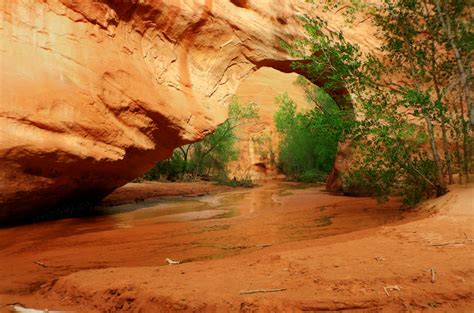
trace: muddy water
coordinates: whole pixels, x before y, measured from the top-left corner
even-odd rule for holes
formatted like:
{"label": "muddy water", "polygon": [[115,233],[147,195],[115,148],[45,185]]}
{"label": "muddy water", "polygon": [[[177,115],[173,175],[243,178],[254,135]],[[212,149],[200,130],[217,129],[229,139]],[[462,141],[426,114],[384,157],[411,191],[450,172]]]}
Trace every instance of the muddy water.
{"label": "muddy water", "polygon": [[161,199],[148,199],[142,202],[99,208],[101,215],[95,217],[67,219],[0,229],[0,299],[12,300],[20,294],[30,294],[46,283],[60,276],[84,269],[116,267],[166,265],[165,258],[187,262],[210,260],[253,251],[270,246],[281,246],[283,250],[285,245],[292,242],[325,237],[371,228],[397,221],[401,218],[398,202],[393,201],[380,205],[370,198],[341,197],[328,194],[320,187],[281,183],[273,183],[250,189],[196,197],[180,197]]}
{"label": "muddy water", "polygon": [[178,222],[208,219],[212,218],[216,219],[229,218],[254,212],[266,208],[270,208],[276,204],[281,204],[276,197],[295,187],[290,185],[286,186],[282,184],[271,187],[242,190],[237,191],[211,195],[185,197],[171,197],[163,199],[148,199],[142,202],[99,208],[98,211],[114,219],[117,222],[116,227],[132,227],[151,223]]}

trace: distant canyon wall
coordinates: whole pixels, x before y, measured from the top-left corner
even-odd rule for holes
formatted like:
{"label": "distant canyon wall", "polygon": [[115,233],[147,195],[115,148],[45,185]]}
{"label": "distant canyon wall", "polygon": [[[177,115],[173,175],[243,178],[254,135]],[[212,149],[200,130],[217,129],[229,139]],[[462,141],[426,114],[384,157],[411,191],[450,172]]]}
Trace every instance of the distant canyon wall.
{"label": "distant canyon wall", "polygon": [[239,151],[239,155],[238,159],[230,163],[229,167],[230,177],[243,178],[250,178],[254,180],[269,180],[285,176],[280,173],[275,164],[278,157],[280,137],[276,129],[274,119],[275,114],[279,107],[276,98],[286,93],[294,102],[297,106],[298,111],[305,112],[313,108],[313,104],[308,102],[305,95],[304,89],[295,83],[299,75],[293,73],[283,73],[272,68],[263,67],[250,75],[241,83],[236,92],[236,96],[240,104],[245,104],[252,103],[258,111],[258,118],[250,121],[237,128],[236,133],[239,140],[236,145]]}

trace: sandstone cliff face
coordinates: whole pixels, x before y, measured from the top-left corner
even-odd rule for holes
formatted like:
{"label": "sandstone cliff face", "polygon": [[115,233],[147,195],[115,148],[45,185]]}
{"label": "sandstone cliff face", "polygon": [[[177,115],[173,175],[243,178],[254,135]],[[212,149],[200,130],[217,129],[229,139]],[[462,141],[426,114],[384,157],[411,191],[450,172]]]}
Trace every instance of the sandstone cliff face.
{"label": "sandstone cliff face", "polygon": [[75,1],[71,0],[25,1],[4,1],[1,5],[1,29],[0,160],[0,217],[18,217],[57,203],[85,197],[98,198],[146,171],[156,161],[167,157],[175,146],[200,139],[225,118],[226,104],[241,80],[267,60],[285,60],[289,57],[279,46],[279,41],[297,35],[298,26],[294,14],[296,1],[241,1],[161,1]]}
{"label": "sandstone cliff face", "polygon": [[63,201],[99,199],[117,187],[142,174],[158,160],[166,158],[176,146],[200,139],[225,119],[226,105],[241,80],[261,66],[279,64],[280,69],[290,57],[280,47],[280,39],[290,40],[301,34],[297,13],[308,10],[304,1],[239,0],[83,0],[11,0],[0,3],[0,220],[9,217],[20,218]]}
{"label": "sandstone cliff face", "polygon": [[245,178],[249,177],[255,180],[273,179],[281,175],[275,165],[275,158],[278,157],[279,137],[274,121],[274,116],[279,106],[275,98],[285,93],[294,101],[297,106],[299,111],[307,111],[313,107],[306,99],[303,88],[295,84],[298,75],[294,73],[283,73],[271,68],[263,67],[250,75],[241,83],[236,92],[239,103],[243,104],[248,103],[253,103],[258,111],[258,119],[237,129],[237,135],[240,140],[237,143],[237,147],[240,153],[238,159],[230,164],[230,175],[239,178]]}

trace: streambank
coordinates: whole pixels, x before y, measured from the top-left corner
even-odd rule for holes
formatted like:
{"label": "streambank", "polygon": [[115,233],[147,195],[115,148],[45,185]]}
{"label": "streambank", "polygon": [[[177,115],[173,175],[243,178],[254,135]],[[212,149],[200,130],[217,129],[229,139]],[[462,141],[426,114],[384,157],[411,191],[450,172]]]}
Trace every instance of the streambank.
{"label": "streambank", "polygon": [[[2,304],[20,302],[30,307],[92,312],[138,311],[143,312],[178,311],[297,311],[366,310],[378,312],[437,310],[441,312],[470,312],[474,304],[472,228],[474,224],[471,189],[457,188],[444,197],[429,201],[415,212],[399,212],[400,203],[396,199],[380,205],[372,199],[335,196],[327,193],[320,187],[278,183],[272,183],[248,190],[239,190],[191,199],[207,203],[209,210],[229,209],[233,214],[181,220],[174,217],[163,221],[163,215],[136,215],[140,210],[148,211],[150,207],[121,212],[98,218],[61,221],[1,230],[2,238],[16,238],[16,244],[2,244],[0,253],[4,254],[0,286]],[[240,292],[260,289],[285,289],[279,292],[244,295]],[[166,258],[181,261],[179,265],[167,266]],[[153,210],[160,212],[160,206],[169,210],[169,204],[159,203]],[[431,269],[437,273],[433,283]]]}

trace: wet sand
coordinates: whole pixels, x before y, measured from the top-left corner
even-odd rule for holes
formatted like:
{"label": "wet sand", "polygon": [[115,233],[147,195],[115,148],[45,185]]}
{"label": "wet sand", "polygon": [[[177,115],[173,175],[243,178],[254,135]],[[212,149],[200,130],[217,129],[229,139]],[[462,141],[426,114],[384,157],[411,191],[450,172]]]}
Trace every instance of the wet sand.
{"label": "wet sand", "polygon": [[[118,190],[112,197],[121,198],[120,202],[109,202],[100,210],[107,215],[86,218],[68,219],[1,229],[0,301],[2,305],[17,302],[36,308],[71,309],[79,312],[136,311],[152,312],[184,310],[210,311],[281,310],[288,308],[327,308],[368,309],[382,307],[403,307],[404,301],[418,309],[430,306],[427,295],[433,288],[437,293],[434,306],[449,309],[453,304],[459,312],[472,306],[472,284],[465,280],[474,274],[472,248],[469,242],[464,242],[454,251],[450,245],[432,246],[425,244],[427,240],[445,242],[449,240],[436,232],[446,232],[456,224],[456,231],[450,234],[456,239],[465,233],[472,238],[472,211],[463,212],[466,223],[460,227],[456,218],[445,219],[446,203],[439,203],[438,212],[427,204],[415,212],[400,212],[400,202],[393,200],[380,205],[373,199],[336,196],[326,193],[321,187],[284,183],[270,183],[259,187],[191,197],[153,198],[126,204],[126,192]],[[284,288],[288,290],[270,294],[240,295],[240,291],[260,288]],[[426,271],[437,263],[439,283],[431,283]],[[388,291],[388,297],[383,286],[403,285],[403,291]],[[180,261],[180,265],[168,266],[165,258]],[[406,286],[417,285],[417,280],[422,284],[421,294],[419,289]],[[133,188],[140,189],[137,183]]]}

